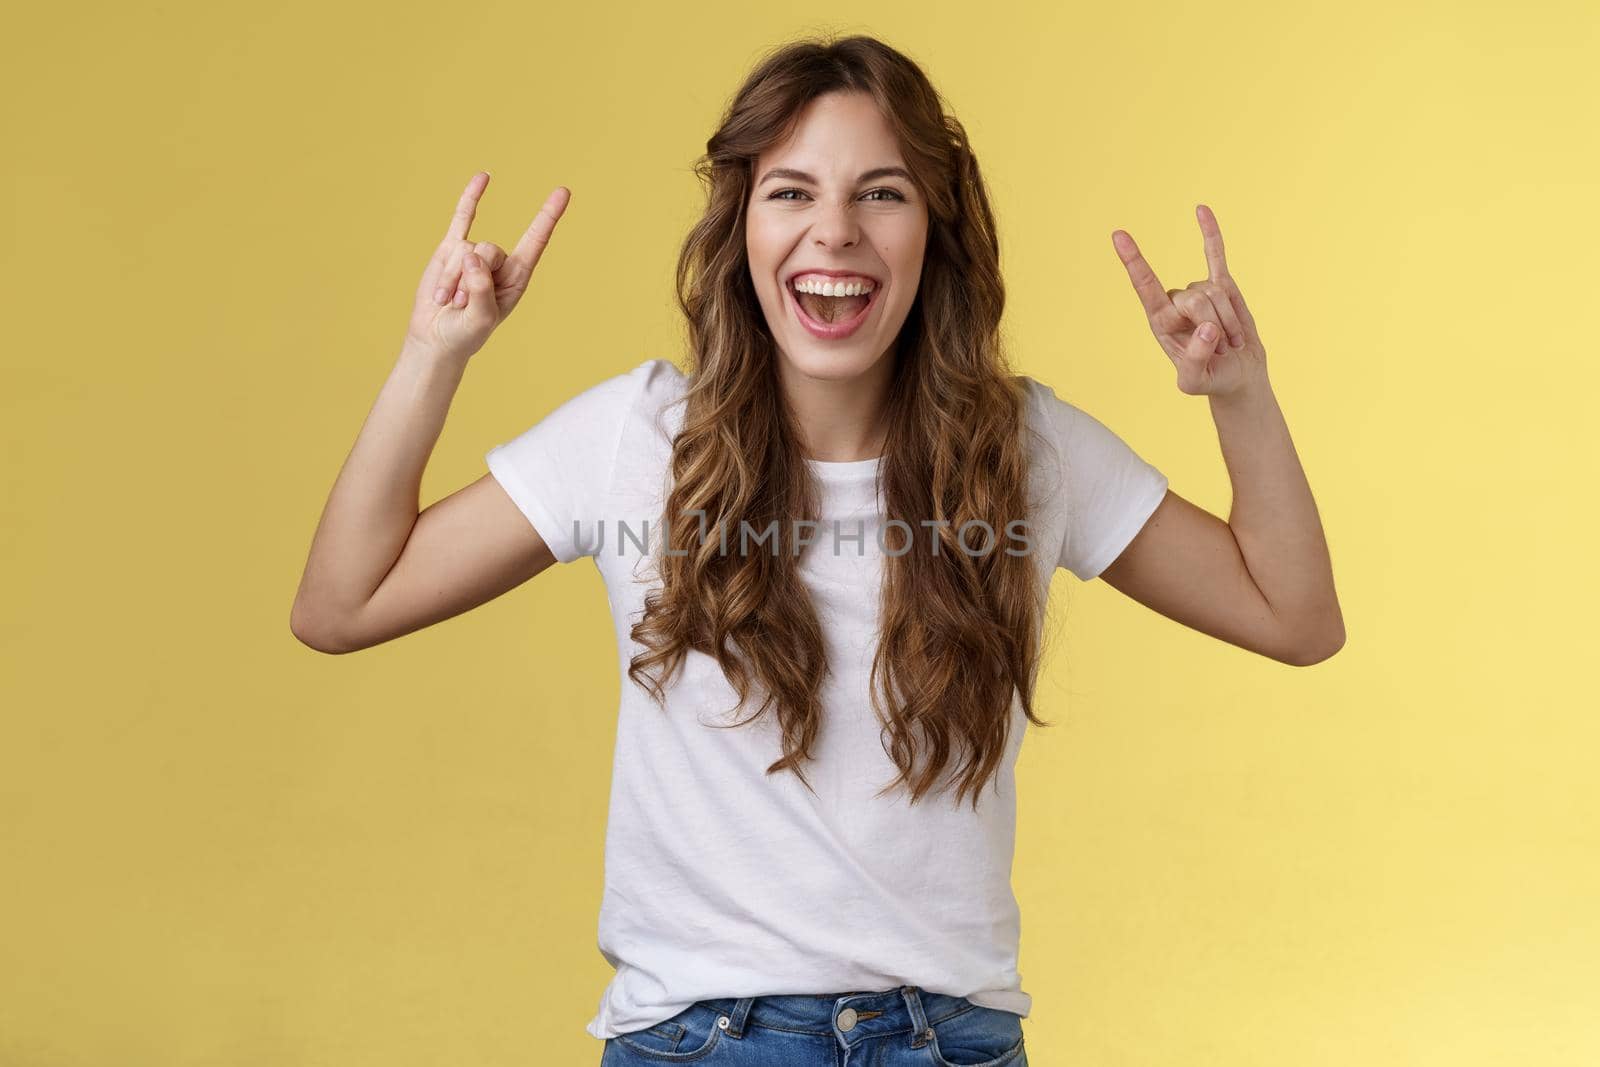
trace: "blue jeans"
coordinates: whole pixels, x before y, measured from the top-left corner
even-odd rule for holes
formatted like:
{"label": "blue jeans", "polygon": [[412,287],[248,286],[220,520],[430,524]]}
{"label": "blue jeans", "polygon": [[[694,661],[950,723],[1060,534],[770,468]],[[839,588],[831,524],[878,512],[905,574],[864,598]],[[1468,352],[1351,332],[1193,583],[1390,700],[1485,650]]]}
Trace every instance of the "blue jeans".
{"label": "blue jeans", "polygon": [[890,991],[829,994],[798,994],[701,1000],[659,1024],[606,1039],[600,1067],[640,1067],[647,1064],[702,1063],[709,1067],[1028,1067],[1020,1016],[1012,1012],[978,1006],[965,998],[928,992],[907,984]]}

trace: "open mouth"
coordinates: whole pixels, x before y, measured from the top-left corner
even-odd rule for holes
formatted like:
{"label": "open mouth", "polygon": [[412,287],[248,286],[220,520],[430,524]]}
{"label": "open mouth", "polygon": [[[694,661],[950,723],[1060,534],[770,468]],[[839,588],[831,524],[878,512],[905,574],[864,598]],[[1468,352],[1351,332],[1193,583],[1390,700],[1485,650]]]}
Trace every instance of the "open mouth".
{"label": "open mouth", "polygon": [[881,285],[875,285],[871,291],[863,295],[833,297],[796,292],[792,279],[784,285],[801,323],[814,336],[825,339],[838,339],[854,333],[865,321],[881,290]]}

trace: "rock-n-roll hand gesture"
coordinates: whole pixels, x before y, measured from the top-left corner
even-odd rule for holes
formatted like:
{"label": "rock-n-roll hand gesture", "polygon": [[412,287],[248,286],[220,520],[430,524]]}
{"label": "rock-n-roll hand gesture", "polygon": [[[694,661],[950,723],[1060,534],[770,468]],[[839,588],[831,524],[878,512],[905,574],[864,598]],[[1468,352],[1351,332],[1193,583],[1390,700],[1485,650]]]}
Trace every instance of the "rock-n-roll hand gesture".
{"label": "rock-n-roll hand gesture", "polygon": [[420,280],[407,333],[407,342],[441,354],[465,360],[481,348],[493,331],[511,312],[527,289],[529,279],[569,201],[570,189],[556,187],[509,255],[492,241],[474,241],[467,236],[490,175],[481,171],[473,175],[458,202],[443,240],[437,247]]}
{"label": "rock-n-roll hand gesture", "polygon": [[1222,397],[1267,382],[1265,352],[1253,318],[1238,287],[1227,268],[1222,237],[1215,215],[1207,205],[1196,205],[1209,276],[1180,289],[1164,289],[1130,235],[1121,229],[1112,233],[1113,244],[1128,273],[1157,340],[1177,370],[1177,387],[1186,394]]}

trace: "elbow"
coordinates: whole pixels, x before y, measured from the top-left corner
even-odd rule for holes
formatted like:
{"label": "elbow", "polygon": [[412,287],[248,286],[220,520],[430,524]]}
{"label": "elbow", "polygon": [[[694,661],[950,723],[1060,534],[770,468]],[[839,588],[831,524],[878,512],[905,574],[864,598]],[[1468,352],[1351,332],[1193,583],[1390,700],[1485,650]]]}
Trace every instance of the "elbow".
{"label": "elbow", "polygon": [[334,627],[306,605],[297,597],[291,609],[290,628],[292,635],[305,646],[319,652],[332,655],[344,654],[356,650],[358,646],[339,640]]}
{"label": "elbow", "polygon": [[1280,661],[1292,666],[1310,666],[1324,661],[1332,657],[1344,647],[1346,635],[1341,613],[1336,610],[1317,627],[1310,630],[1288,645],[1288,651],[1278,657]]}

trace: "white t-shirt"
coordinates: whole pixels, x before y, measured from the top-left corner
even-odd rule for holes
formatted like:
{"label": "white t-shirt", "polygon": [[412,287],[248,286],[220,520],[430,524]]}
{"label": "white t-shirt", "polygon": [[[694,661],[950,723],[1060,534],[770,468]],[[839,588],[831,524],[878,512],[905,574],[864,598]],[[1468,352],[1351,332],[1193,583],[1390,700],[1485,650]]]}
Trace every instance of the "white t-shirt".
{"label": "white t-shirt", "polygon": [[[1015,828],[1014,765],[1027,722],[1018,699],[998,778],[984,786],[976,811],[951,788],[908,805],[904,786],[874,797],[896,775],[868,694],[868,676],[876,643],[883,545],[896,552],[902,543],[891,529],[880,543],[874,479],[879,461],[809,462],[821,488],[823,526],[800,560],[800,573],[821,621],[831,671],[824,688],[825,724],[807,771],[815,796],[789,772],[764,773],[782,751],[774,708],[751,725],[721,729],[706,725],[750,717],[711,656],[691,651],[669,689],[665,714],[625,672],[641,648],[629,635],[644,606],[652,560],[663,544],[658,518],[666,495],[671,442],[682,422],[681,398],[689,381],[671,361],[654,358],[585,390],[485,457],[488,469],[562,562],[593,557],[605,583],[615,624],[621,688],[605,847],[598,948],[615,971],[586,1030],[598,1039],[648,1027],[706,998],[880,990],[908,984],[1027,1016],[1032,1003],[1017,969],[1021,917],[1010,884]],[[1045,596],[1057,566],[1089,581],[1117,557],[1160,503],[1168,480],[1100,422],[1025,376],[1030,396],[1031,452],[1028,546],[998,529],[999,548],[1031,548]],[[965,543],[980,550],[986,535],[974,528]],[[927,550],[929,531],[918,530],[917,550]]]}

